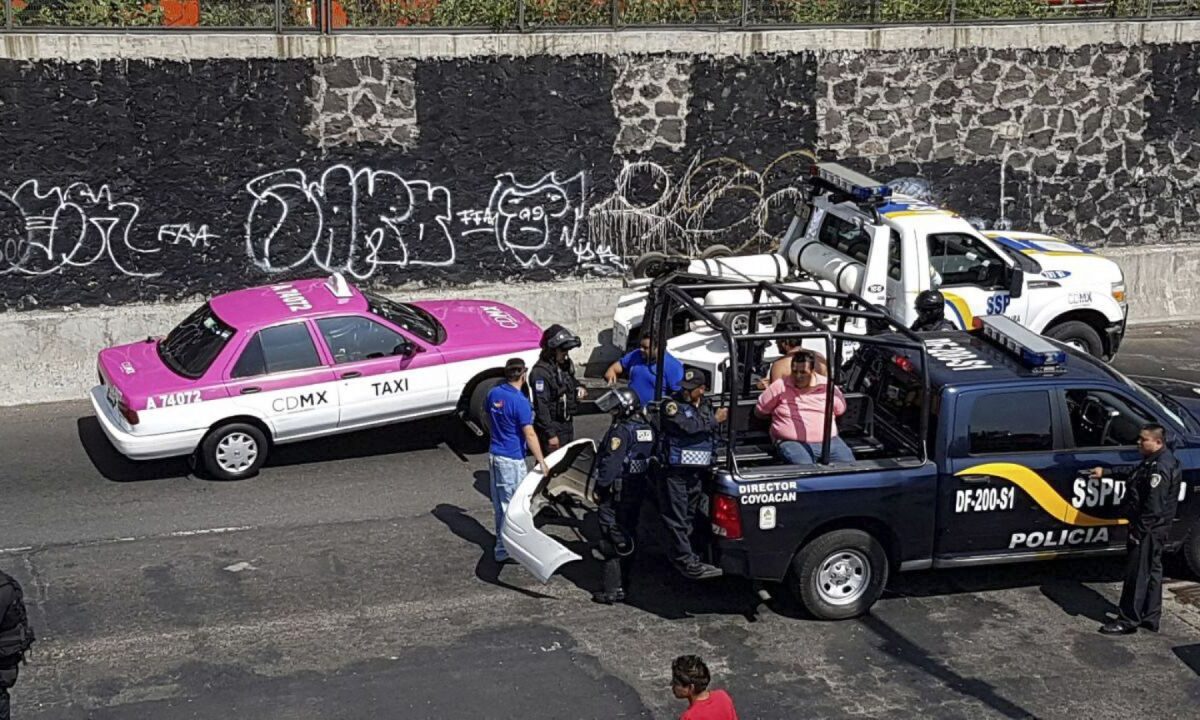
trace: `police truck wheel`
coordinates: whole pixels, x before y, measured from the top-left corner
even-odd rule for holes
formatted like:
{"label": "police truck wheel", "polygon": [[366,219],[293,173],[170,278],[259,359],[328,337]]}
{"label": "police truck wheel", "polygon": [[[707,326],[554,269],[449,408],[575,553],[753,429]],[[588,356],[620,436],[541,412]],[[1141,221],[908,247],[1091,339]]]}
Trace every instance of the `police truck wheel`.
{"label": "police truck wheel", "polygon": [[1200,578],[1200,518],[1193,523],[1192,528],[1184,541],[1182,548],[1182,552],[1188,568],[1195,578]]}
{"label": "police truck wheel", "polygon": [[490,425],[486,405],[487,394],[504,381],[498,378],[492,378],[481,381],[472,392],[468,411],[470,419],[478,426],[483,433],[483,439],[490,439]]}
{"label": "police truck wheel", "polygon": [[251,477],[257,473],[266,459],[268,451],[268,443],[262,431],[253,425],[242,423],[231,423],[217,428],[210,432],[201,443],[200,454],[204,466],[210,475],[219,480],[239,480]]}
{"label": "police truck wheel", "polygon": [[867,532],[855,529],[843,529],[827,533],[817,538],[799,551],[793,560],[790,582],[792,591],[816,618],[824,620],[838,620],[852,618],[866,613],[882,593],[888,577],[888,561],[886,552],[880,543]]}
{"label": "police truck wheel", "polygon": [[1097,332],[1092,327],[1081,321],[1068,321],[1052,327],[1045,331],[1045,335],[1060,341],[1096,357],[1102,357],[1104,352],[1102,340]]}

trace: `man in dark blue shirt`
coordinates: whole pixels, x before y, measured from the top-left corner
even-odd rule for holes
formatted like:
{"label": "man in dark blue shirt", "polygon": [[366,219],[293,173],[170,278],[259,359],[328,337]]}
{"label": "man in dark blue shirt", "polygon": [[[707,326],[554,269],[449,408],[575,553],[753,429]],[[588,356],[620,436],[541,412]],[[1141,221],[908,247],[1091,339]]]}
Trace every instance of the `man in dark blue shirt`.
{"label": "man in dark blue shirt", "polygon": [[490,491],[495,516],[496,538],[493,558],[499,563],[511,562],[503,543],[501,532],[507,508],[513,493],[528,471],[526,460],[527,446],[539,464],[543,474],[549,474],[533,424],[532,406],[524,391],[526,364],[521,358],[510,358],[505,365],[505,382],[498,385],[488,393],[486,402],[491,430],[489,455]]}
{"label": "man in dark blue shirt", "polygon": [[[611,384],[615,384],[617,377],[623,374],[629,377],[629,387],[635,391],[643,405],[647,405],[655,400],[654,394],[657,377],[657,350],[652,345],[649,332],[645,331],[641,337],[639,349],[631,351],[609,366],[605,374],[605,380]],[[683,377],[684,371],[682,364],[668,352],[664,352],[664,396],[670,396],[679,390],[679,384]]]}

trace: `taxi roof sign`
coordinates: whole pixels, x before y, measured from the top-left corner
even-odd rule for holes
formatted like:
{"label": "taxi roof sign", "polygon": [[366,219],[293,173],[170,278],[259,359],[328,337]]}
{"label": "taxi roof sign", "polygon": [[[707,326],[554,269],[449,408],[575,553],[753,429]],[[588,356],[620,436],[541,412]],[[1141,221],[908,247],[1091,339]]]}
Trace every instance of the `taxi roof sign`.
{"label": "taxi roof sign", "polygon": [[825,186],[847,195],[857,202],[863,203],[875,201],[881,201],[891,196],[892,191],[889,186],[874,179],[833,162],[816,163],[811,168],[811,173],[815,179]]}
{"label": "taxi roof sign", "polygon": [[996,345],[1014,355],[1030,370],[1039,374],[1052,374],[1065,370],[1067,354],[1045,338],[1008,317],[1001,315],[991,315],[975,318],[984,337]]}
{"label": "taxi roof sign", "polygon": [[334,272],[326,282],[326,286],[335,297],[344,299],[352,297],[353,295],[348,283],[344,277],[340,272]]}

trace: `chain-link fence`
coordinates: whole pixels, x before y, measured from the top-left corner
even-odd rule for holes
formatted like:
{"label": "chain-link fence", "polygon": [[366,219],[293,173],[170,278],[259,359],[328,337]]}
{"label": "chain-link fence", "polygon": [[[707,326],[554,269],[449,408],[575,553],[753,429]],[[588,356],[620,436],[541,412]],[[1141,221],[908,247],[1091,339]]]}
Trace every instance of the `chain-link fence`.
{"label": "chain-link fence", "polygon": [[544,30],[675,27],[680,28],[773,28],[795,26],[873,26],[895,24],[917,25],[992,22],[1009,20],[1050,21],[1069,19],[1095,19],[1200,17],[1200,0],[3,0],[4,32],[121,30],[326,32],[383,31],[473,31],[524,32]]}

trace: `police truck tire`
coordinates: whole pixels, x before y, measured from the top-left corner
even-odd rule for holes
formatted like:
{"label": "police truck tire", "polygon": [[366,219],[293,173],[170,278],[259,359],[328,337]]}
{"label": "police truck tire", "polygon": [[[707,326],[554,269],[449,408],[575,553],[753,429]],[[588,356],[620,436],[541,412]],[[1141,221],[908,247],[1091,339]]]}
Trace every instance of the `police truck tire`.
{"label": "police truck tire", "polygon": [[469,404],[468,413],[470,418],[480,429],[483,433],[483,438],[490,440],[490,424],[486,407],[486,401],[488,393],[504,381],[499,378],[489,378],[479,382],[472,392]]}
{"label": "police truck tire", "polygon": [[200,458],[206,471],[214,478],[220,480],[240,480],[254,476],[265,462],[268,452],[268,442],[263,432],[256,426],[246,423],[230,423],[216,427],[205,437],[200,446]]}
{"label": "police truck tire", "polygon": [[1195,578],[1200,579],[1200,519],[1197,519],[1183,542],[1182,553],[1188,568]]}
{"label": "police truck tire", "polygon": [[1048,337],[1085,349],[1087,353],[1095,357],[1102,357],[1104,353],[1103,343],[1099,335],[1094,328],[1083,322],[1074,320],[1061,323],[1046,330],[1044,334]]}
{"label": "police truck tire", "polygon": [[887,581],[889,567],[887,554],[882,545],[869,533],[859,529],[840,529],[820,536],[802,548],[793,559],[790,578],[791,590],[814,617],[823,620],[841,620],[856,617],[866,613],[881,595]]}

